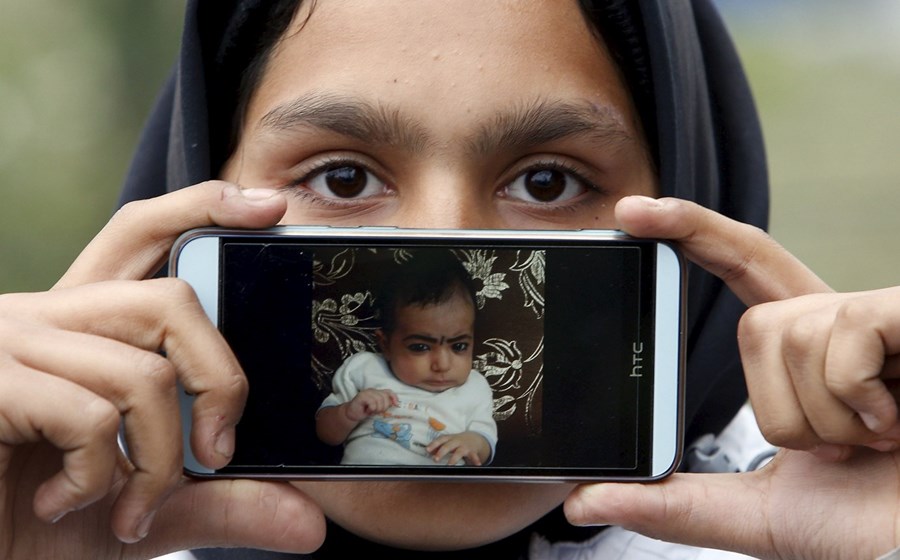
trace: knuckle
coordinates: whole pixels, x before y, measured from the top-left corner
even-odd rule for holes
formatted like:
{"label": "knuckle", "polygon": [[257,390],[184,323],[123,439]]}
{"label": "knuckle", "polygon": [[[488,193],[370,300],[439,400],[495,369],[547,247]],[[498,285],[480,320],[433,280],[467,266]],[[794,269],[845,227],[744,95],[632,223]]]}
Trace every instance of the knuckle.
{"label": "knuckle", "polygon": [[139,219],[142,215],[146,213],[146,209],[152,202],[148,200],[135,200],[125,204],[116,211],[110,220],[110,224],[113,225],[120,223],[125,223],[127,224]]}
{"label": "knuckle", "polygon": [[784,344],[786,351],[808,352],[809,348],[813,347],[823,337],[823,331],[811,320],[805,317],[799,317],[790,325],[785,329],[783,337]]}
{"label": "knuckle", "polygon": [[149,283],[158,291],[159,296],[170,302],[176,306],[193,305],[197,303],[196,295],[189,283],[179,278],[168,277],[156,279]]}
{"label": "knuckle", "polygon": [[816,432],[820,439],[825,442],[836,444],[855,443],[857,434],[851,425],[843,425],[833,422],[829,422],[816,427]]}
{"label": "knuckle", "polygon": [[726,266],[719,272],[719,276],[726,282],[731,282],[745,276],[757,260],[758,255],[762,254],[771,249],[773,245],[780,248],[780,245],[766,232],[760,228],[749,224],[741,224],[745,227],[746,238],[751,240],[750,244],[747,248],[745,252],[736,259],[731,266]]}
{"label": "knuckle", "polygon": [[838,371],[827,368],[824,379],[824,384],[827,391],[841,401],[848,403],[873,402],[877,400],[879,392],[884,388],[883,384],[879,381],[872,381],[868,382],[853,377],[846,372]]}
{"label": "knuckle", "polygon": [[236,399],[245,400],[249,392],[249,383],[245,375],[241,372],[237,372],[230,376],[225,386],[228,395]]}
{"label": "knuckle", "polygon": [[138,365],[137,371],[143,382],[159,391],[166,392],[172,390],[176,384],[177,376],[176,370],[173,364],[166,358],[158,354],[150,352],[144,352],[141,361]]}
{"label": "knuckle", "polygon": [[118,433],[120,426],[121,416],[119,411],[111,402],[100,397],[95,397],[85,404],[80,415],[84,423],[91,426],[93,431],[105,437]]}
{"label": "knuckle", "polygon": [[738,336],[739,340],[742,345],[751,345],[760,338],[763,334],[771,329],[773,321],[770,312],[771,304],[761,304],[749,308],[741,317],[738,324]]}
{"label": "knuckle", "polygon": [[830,410],[825,414],[821,414],[811,420],[812,425],[818,438],[823,442],[835,444],[854,444],[859,442],[860,438],[863,434],[859,428],[853,411],[848,410]]}
{"label": "knuckle", "polygon": [[873,316],[878,311],[872,308],[869,301],[863,298],[858,298],[842,302],[839,306],[836,312],[835,321],[850,328],[858,326],[864,327],[870,324]]}
{"label": "knuckle", "polygon": [[807,430],[805,425],[801,426],[794,423],[780,421],[764,420],[760,420],[759,425],[760,430],[767,441],[773,445],[778,447],[799,448],[804,448],[812,444],[812,440],[811,433]]}

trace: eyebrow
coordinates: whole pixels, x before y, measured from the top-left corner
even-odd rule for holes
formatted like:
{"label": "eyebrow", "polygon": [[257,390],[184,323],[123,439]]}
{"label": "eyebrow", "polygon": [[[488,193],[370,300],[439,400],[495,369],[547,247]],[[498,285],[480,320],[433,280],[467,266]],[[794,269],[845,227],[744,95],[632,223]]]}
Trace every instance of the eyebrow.
{"label": "eyebrow", "polygon": [[420,334],[412,334],[408,335],[402,339],[404,342],[411,341],[422,341],[433,344],[441,343],[454,344],[454,343],[466,340],[470,340],[474,337],[468,333],[449,338],[442,337],[441,339]]}
{"label": "eyebrow", "polygon": [[533,103],[497,113],[488,125],[484,125],[469,143],[470,152],[481,154],[488,154],[502,148],[520,148],[528,146],[536,146],[564,138],[581,136],[601,145],[614,145],[632,142],[636,140],[628,130],[618,112],[611,107],[584,101],[579,102],[539,100]]}
{"label": "eyebrow", "polygon": [[[488,155],[500,149],[520,149],[571,137],[584,137],[596,144],[606,146],[623,144],[636,141],[618,112],[612,107],[584,101],[550,100],[537,100],[514,108],[498,111],[472,135],[464,140],[466,150],[471,154]],[[304,127],[311,127],[329,131],[370,144],[383,144],[404,149],[414,154],[422,154],[434,144],[425,127],[415,119],[405,116],[399,108],[367,101],[357,97],[319,91],[313,91],[274,108],[263,116],[260,123],[264,129],[283,131]]]}
{"label": "eyebrow", "polygon": [[379,143],[403,148],[413,153],[421,153],[427,148],[427,135],[422,127],[411,119],[403,117],[400,111],[383,105],[376,105],[357,98],[321,92],[310,92],[287,103],[274,108],[261,118],[260,123],[264,128],[280,131],[309,126],[329,131],[369,143]]}

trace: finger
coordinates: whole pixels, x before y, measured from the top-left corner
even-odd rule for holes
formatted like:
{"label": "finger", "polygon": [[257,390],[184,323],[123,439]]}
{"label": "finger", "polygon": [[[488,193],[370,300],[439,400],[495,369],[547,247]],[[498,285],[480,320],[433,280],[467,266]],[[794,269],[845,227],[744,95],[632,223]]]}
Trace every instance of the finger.
{"label": "finger", "polygon": [[[609,483],[581,486],[575,489],[565,502],[564,511],[570,522],[576,525],[616,525],[657,539],[697,546],[732,550],[735,543],[765,542],[767,535],[763,522],[765,515],[745,515],[749,511],[760,511],[764,496],[754,482],[756,473],[743,474],[675,474],[661,482],[648,484],[626,483]],[[751,554],[756,551],[744,550]]]}
{"label": "finger", "polygon": [[808,451],[819,459],[830,462],[840,462],[845,461],[852,457],[857,448],[850,445],[832,444],[824,443],[810,448]]}
{"label": "finger", "polygon": [[12,445],[45,440],[63,452],[62,469],[38,487],[33,500],[34,514],[46,521],[56,521],[69,512],[84,508],[103,497],[112,486],[118,456],[117,435],[120,416],[110,403],[80,386],[26,367],[7,356],[0,367],[3,372],[3,389],[0,393],[0,441]]}
{"label": "finger", "polygon": [[128,542],[145,536],[152,518],[148,517],[180,479],[183,467],[180,413],[175,395],[176,377],[174,366],[158,353],[150,352],[110,339],[81,333],[21,325],[15,334],[9,333],[7,338],[18,360],[27,366],[73,382],[110,402],[123,418],[130,460],[134,468],[117,499],[112,516],[114,532]]}
{"label": "finger", "polygon": [[431,454],[438,450],[450,439],[449,436],[444,435],[434,439],[425,449]]}
{"label": "finger", "polygon": [[176,490],[162,508],[150,536],[139,545],[154,554],[159,554],[161,545],[167,551],[200,547],[242,547],[300,553],[308,553],[318,548],[324,540],[325,532],[324,516],[318,506],[302,492],[287,484],[241,480],[222,480],[218,481],[187,482]]}
{"label": "finger", "polygon": [[[445,457],[452,454],[458,447],[458,443],[449,441],[436,448],[432,454],[433,460],[438,463],[444,460]],[[448,464],[451,464],[448,460]]]}
{"label": "finger", "polygon": [[884,381],[886,368],[892,376],[896,367],[896,355],[900,348],[900,321],[896,321],[900,313],[900,290],[890,288],[845,301],[837,312],[829,346],[825,371],[826,382],[830,390],[853,411],[857,413],[868,429],[877,434],[883,434],[897,424],[898,414],[897,403]]}
{"label": "finger", "polygon": [[472,450],[467,452],[463,453],[458,457],[455,460],[451,458],[450,464],[456,464],[461,460],[465,460],[468,465],[475,466],[482,466],[481,460],[476,451]]}
{"label": "finger", "polygon": [[440,446],[433,455],[435,462],[441,462],[447,457],[446,464],[451,465],[456,465],[468,455],[469,451],[462,441],[456,439],[452,439]]}
{"label": "finger", "polygon": [[802,263],[759,228],[735,221],[692,202],[671,198],[656,199],[640,196],[630,196],[620,200],[616,207],[616,217],[621,229],[633,236],[664,239],[676,241],[689,259],[725,281],[736,295],[748,306],[768,301],[784,299],[804,294],[831,291],[829,287]]}
{"label": "finger", "polygon": [[192,446],[197,457],[206,467],[219,468],[228,462],[233,452],[235,426],[240,417],[247,394],[247,381],[231,350],[207,318],[190,287],[178,279],[160,279],[140,282],[103,282],[40,294],[17,294],[5,301],[5,308],[13,313],[20,307],[61,329],[87,333],[116,340],[152,352],[163,350],[185,389],[196,396],[193,407]]}
{"label": "finger", "polygon": [[821,443],[805,415],[786,363],[783,350],[783,326],[785,317],[792,317],[796,309],[809,302],[794,299],[784,302],[775,302],[751,307],[742,317],[738,326],[738,341],[748,392],[760,430],[766,439],[775,446],[799,449],[809,449]]}
{"label": "finger", "polygon": [[388,408],[388,401],[386,397],[379,392],[371,392],[365,394],[363,398],[364,400],[364,408],[366,417],[382,412]]}
{"label": "finger", "polygon": [[387,410],[393,405],[393,401],[390,394],[379,392],[378,397],[379,413]]}
{"label": "finger", "polygon": [[78,257],[55,287],[64,287],[111,279],[142,279],[153,275],[165,261],[176,238],[182,233],[193,228],[214,225],[243,228],[259,228],[275,225],[286,211],[286,199],[281,192],[265,189],[241,189],[232,184],[219,181],[210,181],[152,199],[129,203],[117,212],[107,225]]}
{"label": "finger", "polygon": [[868,430],[854,410],[841,401],[829,385],[826,374],[826,356],[828,352],[834,321],[834,305],[823,309],[798,316],[785,331],[782,352],[803,411],[816,436],[821,442],[834,444],[857,445],[871,442],[873,434]]}

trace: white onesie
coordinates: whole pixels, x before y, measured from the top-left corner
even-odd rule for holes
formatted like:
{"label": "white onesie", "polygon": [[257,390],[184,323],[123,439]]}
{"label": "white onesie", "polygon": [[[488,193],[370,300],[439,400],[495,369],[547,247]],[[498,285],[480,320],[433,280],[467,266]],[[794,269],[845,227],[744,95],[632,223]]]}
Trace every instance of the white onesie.
{"label": "white onesie", "polygon": [[489,444],[493,458],[497,440],[497,428],[493,416],[493,397],[491,389],[483,375],[472,369],[465,384],[439,392],[432,392],[405,384],[395,377],[388,364],[380,354],[362,351],[347,358],[333,376],[333,391],[323,402],[319,409],[348,403],[363,389],[387,389],[393,391],[400,401],[399,405],[364,420],[351,432],[346,441],[342,464],[371,465],[436,465],[425,449],[436,437],[471,431],[482,435]]}

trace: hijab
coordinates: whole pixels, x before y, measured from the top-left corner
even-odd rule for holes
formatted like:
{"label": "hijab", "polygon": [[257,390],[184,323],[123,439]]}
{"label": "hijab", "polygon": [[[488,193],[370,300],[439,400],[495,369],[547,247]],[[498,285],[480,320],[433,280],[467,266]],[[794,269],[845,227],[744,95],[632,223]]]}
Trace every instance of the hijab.
{"label": "hijab", "polygon": [[[655,157],[662,195],[691,200],[733,218],[765,229],[768,215],[768,181],[761,130],[750,90],[732,41],[710,0],[643,0],[623,1],[583,0],[584,11],[595,19],[607,45],[618,61],[640,112]],[[148,120],[126,178],[120,202],[152,197],[213,178],[227,155],[227,135],[223,130],[234,116],[242,74],[257,49],[259,35],[266,32],[271,9],[265,0],[188,0],[181,50],[174,70],[166,82]],[[688,444],[704,434],[721,432],[747,399],[736,339],[737,323],[745,308],[721,281],[692,264],[689,274],[685,425]],[[569,538],[574,536],[564,523],[545,524],[541,530]]]}

